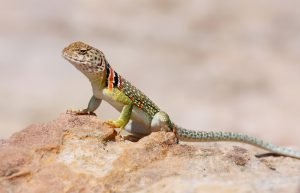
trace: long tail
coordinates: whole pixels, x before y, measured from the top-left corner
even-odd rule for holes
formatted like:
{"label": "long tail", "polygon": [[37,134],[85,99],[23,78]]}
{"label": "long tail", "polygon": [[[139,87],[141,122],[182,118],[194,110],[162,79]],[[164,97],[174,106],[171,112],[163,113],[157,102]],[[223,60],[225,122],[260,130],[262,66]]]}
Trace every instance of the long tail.
{"label": "long tail", "polygon": [[276,154],[287,156],[295,158],[300,159],[300,151],[297,151],[292,149],[276,146],[272,144],[256,138],[246,135],[238,133],[230,132],[214,132],[196,131],[184,129],[174,125],[174,127],[176,131],[176,136],[180,139],[178,140],[187,141],[233,141],[245,143],[250,144],[269,151]]}

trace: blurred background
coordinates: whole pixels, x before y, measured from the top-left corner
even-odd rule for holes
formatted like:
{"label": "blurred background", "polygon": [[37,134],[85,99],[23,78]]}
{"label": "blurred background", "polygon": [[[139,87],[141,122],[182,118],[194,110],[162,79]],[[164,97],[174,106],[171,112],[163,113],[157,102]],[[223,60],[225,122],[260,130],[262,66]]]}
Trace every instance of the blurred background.
{"label": "blurred background", "polygon": [[[56,118],[68,109],[85,108],[92,94],[88,80],[70,64],[61,57],[61,50],[71,42],[79,40],[86,42],[102,50],[115,70],[133,83],[151,98],[165,111],[169,113],[174,122],[191,129],[237,131],[254,135],[281,145],[300,146],[300,1],[294,0],[287,1],[275,0],[191,0],[187,1],[173,0],[114,0],[110,1],[84,0],[54,0],[50,1],[36,0],[0,0],[0,97],[0,138],[5,138],[33,123],[47,122]],[[96,113],[102,119],[118,117],[118,113],[104,102]]]}

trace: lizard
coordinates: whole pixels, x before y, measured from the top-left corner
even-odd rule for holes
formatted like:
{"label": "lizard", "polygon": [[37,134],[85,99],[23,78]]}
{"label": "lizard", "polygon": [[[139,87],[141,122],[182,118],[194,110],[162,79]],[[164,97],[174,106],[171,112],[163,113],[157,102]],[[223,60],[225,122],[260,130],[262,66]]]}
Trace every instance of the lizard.
{"label": "lizard", "polygon": [[[163,111],[150,99],[141,91],[124,78],[113,69],[106,59],[102,51],[83,42],[78,41],[72,43],[63,49],[62,56],[87,77],[91,84],[93,94],[88,104],[87,108],[80,110],[69,110],[68,113],[79,115],[95,115],[94,111],[98,108],[103,100],[107,102],[121,113],[120,114],[117,120],[107,120],[105,123],[114,128],[126,129],[127,131],[141,133],[145,135],[158,131],[174,132],[176,137],[180,141],[194,141],[198,142],[205,141],[229,141],[240,142],[256,146],[266,150],[273,154],[281,155],[300,159],[300,152],[289,148],[277,146],[254,137],[244,134],[232,132],[216,131],[203,131],[189,130],[178,126],[172,122],[167,113]],[[134,130],[136,124],[138,129]]]}

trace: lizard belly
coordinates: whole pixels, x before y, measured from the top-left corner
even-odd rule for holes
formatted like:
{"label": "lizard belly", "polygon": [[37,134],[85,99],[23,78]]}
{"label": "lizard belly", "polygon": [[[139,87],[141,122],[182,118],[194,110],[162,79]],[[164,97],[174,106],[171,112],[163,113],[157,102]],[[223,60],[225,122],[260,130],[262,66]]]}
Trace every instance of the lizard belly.
{"label": "lizard belly", "polygon": [[141,124],[146,128],[150,128],[151,124],[151,119],[152,119],[149,115],[149,114],[145,112],[141,109],[136,106],[134,106],[132,111],[131,118],[132,120],[137,122]]}

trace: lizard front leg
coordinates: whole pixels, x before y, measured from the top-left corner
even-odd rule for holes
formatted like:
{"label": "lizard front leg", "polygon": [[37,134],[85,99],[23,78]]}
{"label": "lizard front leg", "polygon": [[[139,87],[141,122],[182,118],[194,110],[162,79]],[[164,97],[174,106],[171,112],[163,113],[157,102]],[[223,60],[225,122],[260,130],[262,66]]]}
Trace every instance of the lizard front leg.
{"label": "lizard front leg", "polygon": [[124,129],[128,122],[129,122],[131,115],[133,105],[132,104],[130,105],[124,105],[124,106],[118,119],[116,120],[107,120],[105,123],[109,125],[114,128],[117,128]]}
{"label": "lizard front leg", "polygon": [[117,120],[109,120],[105,122],[107,124],[114,128],[117,128],[124,129],[127,124],[129,121],[130,120],[133,107],[133,103],[129,98],[128,96],[127,96],[122,92],[116,88],[112,88],[114,89],[104,89],[104,91],[103,93],[112,100],[112,101],[121,105],[123,105],[123,107],[119,117]]}
{"label": "lizard front leg", "polygon": [[94,112],[100,105],[102,101],[102,99],[99,99],[94,96],[92,96],[88,104],[88,107],[86,109],[76,110],[67,110],[68,115],[69,114],[80,115],[97,115]]}

